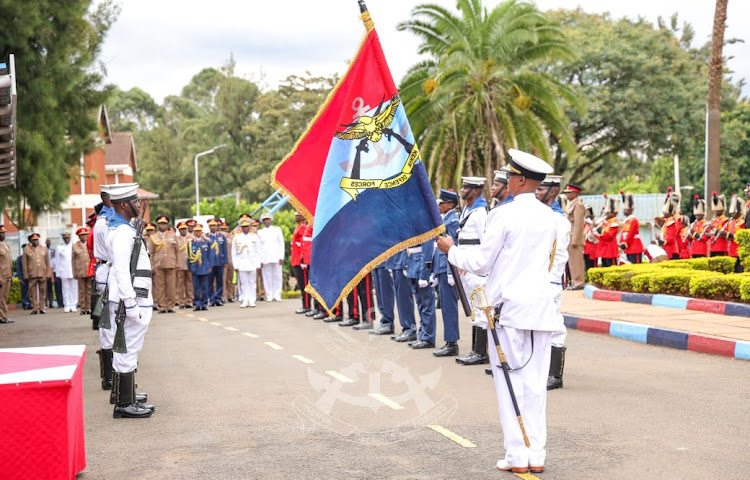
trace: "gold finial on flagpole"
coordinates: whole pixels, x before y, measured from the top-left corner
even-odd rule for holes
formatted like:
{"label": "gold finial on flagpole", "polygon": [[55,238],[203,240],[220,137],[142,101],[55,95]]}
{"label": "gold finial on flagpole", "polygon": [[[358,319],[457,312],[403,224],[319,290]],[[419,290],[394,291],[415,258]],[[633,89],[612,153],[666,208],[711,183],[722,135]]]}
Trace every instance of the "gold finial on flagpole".
{"label": "gold finial on flagpole", "polygon": [[358,0],[358,2],[361,14],[360,17],[364,23],[367,33],[374,29],[374,23],[372,20],[364,0]]}

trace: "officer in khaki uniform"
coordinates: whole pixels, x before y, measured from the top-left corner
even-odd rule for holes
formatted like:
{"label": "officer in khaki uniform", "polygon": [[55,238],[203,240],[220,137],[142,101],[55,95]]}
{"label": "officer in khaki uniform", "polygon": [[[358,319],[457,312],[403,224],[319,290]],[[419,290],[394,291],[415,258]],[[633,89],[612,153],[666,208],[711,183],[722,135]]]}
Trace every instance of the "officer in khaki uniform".
{"label": "officer in khaki uniform", "polygon": [[149,235],[148,246],[154,273],[154,291],[156,304],[160,313],[173,313],[176,302],[176,287],[177,255],[178,246],[175,233],[168,230],[169,218],[163,215],[158,217],[156,221],[159,230]]}
{"label": "officer in khaki uniform", "polygon": [[12,268],[12,259],[10,249],[4,242],[6,234],[4,225],[0,225],[0,323],[14,323],[13,320],[8,319],[7,310],[7,302],[13,275]]}
{"label": "officer in khaki uniform", "polygon": [[46,294],[47,278],[51,277],[51,267],[47,248],[39,244],[39,233],[34,233],[28,236],[29,244],[24,251],[22,262],[24,274],[28,284],[28,294],[32,304],[32,310],[31,314],[45,314],[44,305]]}
{"label": "officer in khaki uniform", "polygon": [[85,227],[81,227],[75,233],[79,237],[79,241],[74,244],[72,250],[72,265],[74,278],[77,279],[78,292],[77,307],[80,311],[80,315],[90,314],[92,278],[89,274],[89,268],[90,258],[87,246],[87,241],[89,234],[89,230]]}
{"label": "officer in khaki uniform", "polygon": [[188,259],[187,250],[189,247],[191,236],[188,235],[188,227],[186,222],[181,222],[176,226],[179,233],[176,237],[177,243],[177,258],[176,281],[176,286],[177,290],[176,297],[180,308],[192,308],[192,275],[188,268]]}
{"label": "officer in khaki uniform", "polygon": [[222,299],[225,302],[233,303],[236,298],[236,285],[234,282],[234,273],[235,271],[232,260],[232,253],[231,248],[233,236],[233,232],[229,232],[229,224],[223,220],[220,226],[220,230],[226,237],[228,247],[227,250],[227,264],[225,265],[224,276],[224,287]]}
{"label": "officer in khaki uniform", "polygon": [[568,249],[569,255],[568,263],[570,271],[571,283],[567,290],[579,290],[584,288],[585,281],[584,248],[585,239],[584,232],[585,207],[578,197],[582,190],[580,186],[569,182],[563,193],[567,195],[568,203],[566,211],[566,215],[571,224],[570,241]]}

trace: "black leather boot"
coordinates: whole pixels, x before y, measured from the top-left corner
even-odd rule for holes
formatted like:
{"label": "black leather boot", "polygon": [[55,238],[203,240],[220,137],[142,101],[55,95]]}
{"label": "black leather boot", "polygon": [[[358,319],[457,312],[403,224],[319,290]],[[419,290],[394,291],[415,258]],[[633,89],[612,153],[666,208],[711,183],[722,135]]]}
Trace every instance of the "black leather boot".
{"label": "black leather boot", "polygon": [[467,354],[456,358],[455,360],[457,363],[464,364],[465,360],[469,359],[475,352],[474,351],[474,347],[476,342],[477,328],[478,327],[472,326],[472,350]]}
{"label": "black leather boot", "polygon": [[115,372],[113,382],[116,393],[115,406],[113,412],[113,418],[148,418],[153,414],[153,410],[146,408],[141,404],[137,403],[135,389],[134,372],[125,373]]}
{"label": "black leather boot", "polygon": [[433,352],[433,355],[437,357],[453,356],[457,356],[459,352],[459,348],[457,342],[447,342],[444,346],[437,350]]}
{"label": "black leather boot", "polygon": [[489,358],[487,354],[487,332],[483,328],[476,326],[472,326],[473,346],[472,351],[467,355],[457,358],[455,362],[465,365],[473,365],[489,363]]}
{"label": "black leather boot", "polygon": [[563,387],[563,374],[564,368],[566,347],[560,347],[552,346],[550,366],[549,374],[547,384],[547,390],[551,390]]}
{"label": "black leather boot", "polygon": [[96,352],[99,356],[100,367],[101,385],[103,390],[112,390],[112,367],[113,351],[110,349],[101,349]]}

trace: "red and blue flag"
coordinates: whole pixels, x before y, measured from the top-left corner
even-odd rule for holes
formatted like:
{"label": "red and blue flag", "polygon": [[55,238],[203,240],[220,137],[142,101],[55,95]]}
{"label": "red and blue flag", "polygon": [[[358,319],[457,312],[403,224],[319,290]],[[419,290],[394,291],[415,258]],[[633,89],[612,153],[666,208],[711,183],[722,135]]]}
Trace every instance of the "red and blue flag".
{"label": "red and blue flag", "polygon": [[328,310],[334,308],[359,282],[372,269],[397,252],[435,237],[445,230],[410,125],[369,15],[366,11],[362,16],[368,31],[346,74],[337,84],[290,154],[274,168],[272,184],[289,194],[290,202],[314,225],[308,290]]}

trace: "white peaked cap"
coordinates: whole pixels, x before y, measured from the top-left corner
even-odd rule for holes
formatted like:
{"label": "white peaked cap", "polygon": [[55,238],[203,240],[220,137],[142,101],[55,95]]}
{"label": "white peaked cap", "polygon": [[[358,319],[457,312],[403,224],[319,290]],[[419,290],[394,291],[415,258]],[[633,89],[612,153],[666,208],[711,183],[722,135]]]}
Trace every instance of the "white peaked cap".
{"label": "white peaked cap", "polygon": [[109,194],[111,202],[120,202],[130,200],[137,198],[137,190],[140,184],[134,183],[124,183],[120,184],[102,185],[101,188],[102,192]]}

